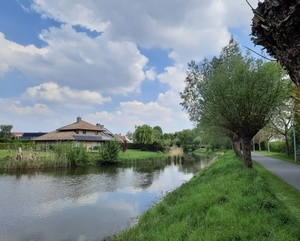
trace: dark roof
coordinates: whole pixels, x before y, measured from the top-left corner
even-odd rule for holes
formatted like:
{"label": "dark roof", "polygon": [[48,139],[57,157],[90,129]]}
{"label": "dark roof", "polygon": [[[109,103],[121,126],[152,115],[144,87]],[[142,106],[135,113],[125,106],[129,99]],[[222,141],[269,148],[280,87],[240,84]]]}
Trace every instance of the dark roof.
{"label": "dark roof", "polygon": [[114,139],[106,136],[88,135],[73,135],[73,137],[75,140],[82,141],[106,141]]}
{"label": "dark roof", "polygon": [[44,132],[45,133],[41,132],[35,132],[31,133],[27,132],[28,133],[23,133],[23,135],[19,138],[22,140],[30,140],[34,138],[39,137],[48,133]]}

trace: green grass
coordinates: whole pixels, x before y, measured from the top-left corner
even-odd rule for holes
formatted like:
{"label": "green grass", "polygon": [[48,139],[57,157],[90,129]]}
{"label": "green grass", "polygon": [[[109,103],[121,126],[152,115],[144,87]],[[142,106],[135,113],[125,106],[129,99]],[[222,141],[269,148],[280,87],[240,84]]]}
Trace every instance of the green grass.
{"label": "green grass", "polygon": [[169,155],[164,153],[158,152],[152,152],[148,151],[134,150],[128,149],[123,153],[124,152],[120,152],[119,157],[118,159],[122,162],[129,162],[142,161],[159,160],[163,160],[167,158],[168,156]]}
{"label": "green grass", "polygon": [[296,216],[299,221],[300,219],[300,207],[299,203],[300,197],[300,191],[295,188],[278,177],[272,173],[256,162],[254,160],[254,168],[258,170],[265,178],[270,188],[270,189],[279,200],[283,202],[286,207]]}
{"label": "green grass", "polygon": [[[254,169],[243,169],[241,161],[234,156],[232,151],[226,153],[210,166],[202,171],[196,176],[176,190],[166,196],[163,201],[144,213],[136,226],[125,231],[112,240],[196,240],[210,241],[217,240],[221,241],[238,240],[268,240],[272,241],[295,240],[300,240],[299,220],[291,211],[297,211],[295,201],[299,199],[299,192],[294,191],[294,196],[288,196],[284,190],[290,191],[292,189],[286,189],[281,180],[272,179],[272,174],[266,174],[266,171],[260,166],[256,164]],[[273,181],[281,184],[280,190],[274,194],[276,190],[276,184],[269,185]],[[287,197],[290,200],[286,203]],[[293,206],[288,208],[286,205]]]}
{"label": "green grass", "polygon": [[294,156],[288,156],[284,153],[269,152],[265,151],[255,151],[256,153],[270,157],[281,160],[287,162],[293,163],[299,165],[300,165],[300,160],[296,162],[295,163]]}

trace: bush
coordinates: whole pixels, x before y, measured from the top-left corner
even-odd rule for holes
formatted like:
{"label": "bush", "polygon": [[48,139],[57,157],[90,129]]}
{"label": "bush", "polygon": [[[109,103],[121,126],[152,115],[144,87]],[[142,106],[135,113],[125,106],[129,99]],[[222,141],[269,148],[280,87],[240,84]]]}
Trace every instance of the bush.
{"label": "bush", "polygon": [[270,142],[270,151],[272,152],[285,153],[286,151],[286,143],[282,141],[279,141],[275,142]]}
{"label": "bush", "polygon": [[72,145],[71,148],[68,149],[67,156],[68,159],[71,163],[71,165],[82,166],[88,161],[88,154],[86,148],[83,144],[81,144],[78,146]]}
{"label": "bush", "polygon": [[110,140],[112,141],[108,141],[101,145],[101,148],[99,152],[100,156],[100,163],[115,163],[118,161],[118,157],[120,152],[120,146],[118,141],[116,140]]}

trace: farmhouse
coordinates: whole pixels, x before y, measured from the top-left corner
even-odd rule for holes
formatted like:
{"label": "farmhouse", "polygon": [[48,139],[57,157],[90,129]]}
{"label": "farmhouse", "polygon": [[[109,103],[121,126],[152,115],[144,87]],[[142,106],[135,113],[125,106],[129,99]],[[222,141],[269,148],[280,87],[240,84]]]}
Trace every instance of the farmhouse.
{"label": "farmhouse", "polygon": [[101,145],[103,142],[115,139],[114,135],[102,125],[98,124],[94,125],[89,123],[82,120],[81,117],[77,117],[76,122],[65,126],[60,128],[55,131],[46,134],[35,138],[34,139],[37,145],[49,145],[58,142],[65,142],[72,141],[76,143],[85,145],[88,149],[92,149],[96,146]]}

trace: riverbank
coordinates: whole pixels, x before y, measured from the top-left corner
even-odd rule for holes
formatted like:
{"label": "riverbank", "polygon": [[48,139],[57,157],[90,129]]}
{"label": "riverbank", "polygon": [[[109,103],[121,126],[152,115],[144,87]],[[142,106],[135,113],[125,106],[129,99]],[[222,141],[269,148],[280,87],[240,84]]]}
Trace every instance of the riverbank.
{"label": "riverbank", "polygon": [[[0,170],[29,169],[57,168],[65,167],[66,168],[72,166],[71,161],[67,157],[66,153],[58,153],[51,151],[41,151],[35,152],[35,158],[30,160],[30,152],[26,150],[23,151],[23,161],[17,161],[15,157],[17,156],[17,151],[5,150],[0,150]],[[118,158],[118,163],[122,164],[127,163],[141,162],[158,161],[163,161],[169,159],[180,159],[183,155],[182,149],[178,148],[171,148],[169,153],[156,152],[136,150],[131,150],[129,149],[124,152],[120,151]],[[85,160],[82,164],[84,166],[95,166],[99,165],[99,161],[98,152],[87,152]]]}
{"label": "riverbank", "polygon": [[[292,214],[292,211],[299,209],[296,203],[291,201],[299,200],[300,195],[299,191],[295,190],[291,187],[285,191],[282,187],[286,185],[282,180],[274,178],[271,173],[266,174],[266,170],[257,164],[250,170],[245,170],[240,160],[235,157],[232,151],[227,152],[209,167],[203,170],[190,181],[166,196],[163,201],[144,213],[141,217],[137,225],[133,228],[126,230],[112,240],[210,240],[300,240],[300,230],[299,230],[300,218],[296,215]],[[294,196],[288,196],[291,200],[287,203],[278,196],[285,197],[290,190],[293,189]],[[276,183],[281,187],[276,190]]]}

